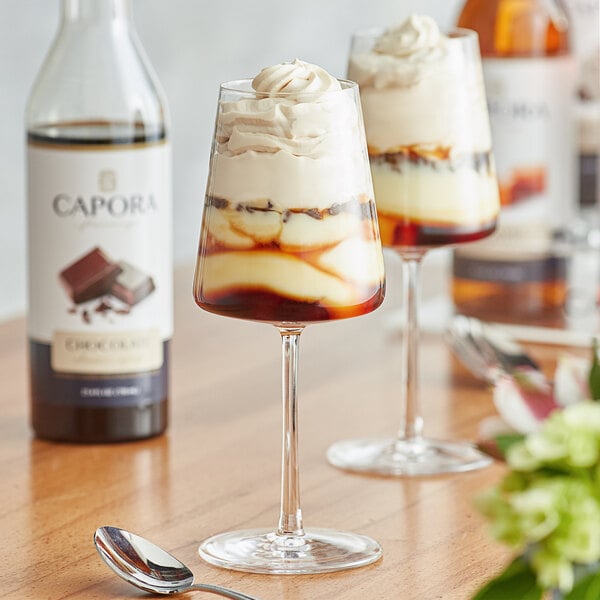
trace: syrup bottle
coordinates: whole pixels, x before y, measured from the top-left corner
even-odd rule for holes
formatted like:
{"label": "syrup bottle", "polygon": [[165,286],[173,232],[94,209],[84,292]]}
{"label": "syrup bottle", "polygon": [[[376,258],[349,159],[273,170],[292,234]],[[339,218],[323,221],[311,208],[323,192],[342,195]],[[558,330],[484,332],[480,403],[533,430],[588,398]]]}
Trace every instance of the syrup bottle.
{"label": "syrup bottle", "polygon": [[459,248],[454,252],[452,288],[456,311],[486,320],[557,326],[562,326],[564,317],[566,258],[554,251],[553,235],[572,219],[576,205],[575,151],[573,105],[575,94],[575,63],[570,52],[568,19],[561,3],[553,0],[467,0],[458,19],[458,26],[476,30],[479,34],[492,131],[493,145],[500,187],[502,210],[497,233],[486,240]]}
{"label": "syrup bottle", "polygon": [[32,428],[38,437],[78,442],[112,442],[144,438],[162,433],[167,425],[169,339],[172,332],[171,189],[167,110],[163,95],[133,28],[130,0],[62,0],[62,18],[59,30],[31,91],[26,114],[28,146],[28,235],[29,297],[28,323]]}
{"label": "syrup bottle", "polygon": [[572,24],[574,53],[577,57],[578,69],[576,114],[579,163],[579,202],[584,218],[592,217],[596,228],[599,224],[600,212],[600,0],[564,0]]}

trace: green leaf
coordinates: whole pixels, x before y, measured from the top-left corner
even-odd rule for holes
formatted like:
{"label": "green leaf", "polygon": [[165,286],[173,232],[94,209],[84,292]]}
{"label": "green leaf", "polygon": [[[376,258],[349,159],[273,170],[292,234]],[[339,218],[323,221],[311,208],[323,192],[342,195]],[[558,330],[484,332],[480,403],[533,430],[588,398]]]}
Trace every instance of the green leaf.
{"label": "green leaf", "polygon": [[501,434],[496,436],[495,440],[500,451],[505,456],[511,446],[525,439],[525,435],[514,433],[516,434]]}
{"label": "green leaf", "polygon": [[600,400],[600,360],[599,341],[597,337],[593,344],[593,349],[592,366],[589,375],[589,385],[593,400]]}
{"label": "green leaf", "polygon": [[594,573],[580,580],[574,587],[571,592],[564,597],[565,600],[597,600],[600,596],[600,573]]}
{"label": "green leaf", "polygon": [[536,576],[529,563],[521,556],[511,562],[502,573],[479,590],[472,600],[505,600],[509,599],[530,600],[541,600],[543,591],[537,583]]}

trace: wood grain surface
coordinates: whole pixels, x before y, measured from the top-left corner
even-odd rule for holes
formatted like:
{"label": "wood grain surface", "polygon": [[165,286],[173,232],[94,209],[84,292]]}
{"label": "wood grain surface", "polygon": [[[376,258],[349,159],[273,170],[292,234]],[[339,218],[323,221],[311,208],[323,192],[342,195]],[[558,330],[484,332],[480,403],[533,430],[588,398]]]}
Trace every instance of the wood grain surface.
{"label": "wood grain surface", "polygon": [[[222,531],[248,527],[277,526],[279,498],[281,417],[280,396],[280,338],[274,327],[212,316],[196,308],[191,297],[191,269],[183,268],[176,276],[176,329],[173,343],[171,421],[167,435],[147,441],[114,445],[73,445],[34,440],[28,426],[25,325],[23,318],[0,325],[0,597],[18,600],[138,598],[145,595],[115,577],[99,559],[91,540],[95,529],[103,525],[116,525],[148,537],[191,566],[197,580],[232,587],[266,600],[466,600],[484,580],[501,568],[509,554],[488,536],[485,524],[472,505],[475,494],[500,479],[504,468],[497,464],[473,473],[423,479],[366,477],[342,472],[328,465],[324,457],[328,445],[343,438],[394,433],[398,426],[399,338],[389,322],[395,307],[392,293],[380,309],[367,317],[308,327],[300,342],[300,474],[305,525],[352,530],[375,537],[383,546],[384,558],[372,566],[340,573],[315,576],[272,576],[237,573],[209,566],[197,557],[197,545],[206,537]],[[421,394],[427,434],[440,437],[474,439],[480,421],[493,411],[490,391],[456,362],[439,334],[422,335]],[[558,354],[556,347],[530,347],[551,374]]]}

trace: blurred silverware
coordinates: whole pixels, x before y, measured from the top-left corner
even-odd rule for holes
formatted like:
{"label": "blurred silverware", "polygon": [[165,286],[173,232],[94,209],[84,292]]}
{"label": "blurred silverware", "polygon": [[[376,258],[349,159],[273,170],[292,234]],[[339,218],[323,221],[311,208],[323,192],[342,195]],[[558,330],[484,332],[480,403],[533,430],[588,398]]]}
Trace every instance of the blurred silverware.
{"label": "blurred silverware", "polygon": [[538,365],[522,348],[513,338],[497,326],[487,324],[475,318],[457,314],[451,321],[446,331],[445,337],[457,356],[474,375],[494,385],[500,376],[505,375],[513,376],[517,373],[530,372],[534,371],[541,373]]}

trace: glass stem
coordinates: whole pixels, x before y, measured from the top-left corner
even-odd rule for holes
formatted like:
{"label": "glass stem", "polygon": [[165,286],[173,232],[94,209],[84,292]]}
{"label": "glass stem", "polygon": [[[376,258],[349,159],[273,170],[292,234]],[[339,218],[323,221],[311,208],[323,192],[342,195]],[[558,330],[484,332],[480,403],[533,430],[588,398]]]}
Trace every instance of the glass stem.
{"label": "glass stem", "polygon": [[283,418],[282,467],[281,505],[278,529],[278,534],[285,536],[304,536],[300,503],[298,453],[298,436],[297,379],[299,339],[304,327],[285,328],[280,326],[279,330],[282,338],[282,384]]}
{"label": "glass stem", "polygon": [[418,300],[420,281],[420,270],[423,254],[402,256],[402,340],[401,347],[402,375],[400,404],[401,402],[401,423],[398,435],[400,440],[419,441],[422,436],[423,428],[423,419],[420,413],[418,394],[418,379],[419,375],[418,362],[418,345],[419,333],[418,310]]}

